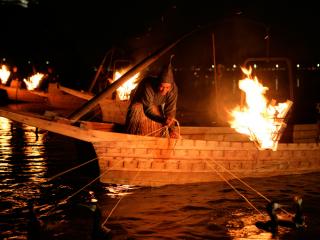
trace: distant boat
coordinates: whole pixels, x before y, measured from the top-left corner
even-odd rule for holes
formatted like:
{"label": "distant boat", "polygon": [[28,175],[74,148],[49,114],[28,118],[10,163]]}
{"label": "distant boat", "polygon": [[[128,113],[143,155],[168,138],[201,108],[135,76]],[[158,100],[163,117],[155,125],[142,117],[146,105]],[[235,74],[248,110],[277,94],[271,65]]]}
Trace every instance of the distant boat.
{"label": "distant boat", "polygon": [[[115,123],[120,124],[124,124],[130,101],[126,100],[122,100],[107,98],[108,97],[105,98],[99,102],[99,106],[101,111],[102,121],[105,122]],[[71,95],[75,98],[79,99],[80,100],[78,101],[83,103],[77,107],[74,107],[73,110],[75,110],[80,107],[86,102],[92,99],[95,96],[91,93],[82,91],[78,91],[73,89],[61,86],[59,86],[59,89],[66,94]],[[53,94],[53,96],[58,96],[54,94]]]}
{"label": "distant boat", "polygon": [[43,91],[31,90],[26,89],[22,88],[19,87],[19,83],[17,80],[13,80],[10,86],[0,85],[0,90],[2,90],[3,91],[6,98],[11,101],[25,102],[44,103],[47,101],[47,93]]}
{"label": "distant boat", "polygon": [[82,106],[87,100],[80,98],[65,92],[61,90],[59,83],[49,83],[48,88],[48,93],[47,95],[48,99],[47,101],[49,106],[60,109],[64,109],[72,111]]}

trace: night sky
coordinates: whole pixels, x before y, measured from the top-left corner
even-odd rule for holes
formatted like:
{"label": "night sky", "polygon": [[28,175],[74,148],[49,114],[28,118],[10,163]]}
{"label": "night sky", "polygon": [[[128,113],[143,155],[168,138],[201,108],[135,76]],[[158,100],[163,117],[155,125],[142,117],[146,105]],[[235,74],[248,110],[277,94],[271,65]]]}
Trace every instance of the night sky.
{"label": "night sky", "polygon": [[[106,53],[112,46],[123,50],[124,54],[130,55],[134,48],[142,47],[152,49],[157,46],[174,39],[182,33],[200,26],[214,26],[219,41],[217,46],[223,48],[224,42],[235,45],[230,52],[220,50],[221,61],[229,62],[234,61],[242,61],[242,57],[247,53],[259,55],[265,54],[265,36],[269,35],[270,43],[269,55],[279,55],[291,57],[296,62],[313,62],[320,61],[320,40],[317,33],[320,21],[320,16],[314,3],[305,1],[296,5],[290,1],[214,1],[210,2],[199,0],[191,2],[167,0],[150,1],[116,1],[90,0],[84,2],[69,0],[62,1],[44,0],[29,0],[28,8],[20,5],[22,1],[14,0],[1,0],[0,10],[2,31],[1,37],[0,58],[6,58],[7,62],[23,64],[29,60],[39,68],[44,62],[48,61],[73,81],[81,81],[92,77],[94,67],[98,66]],[[244,25],[249,26],[261,45],[257,50],[244,51],[247,39],[238,37]],[[247,26],[246,34],[251,31]]]}

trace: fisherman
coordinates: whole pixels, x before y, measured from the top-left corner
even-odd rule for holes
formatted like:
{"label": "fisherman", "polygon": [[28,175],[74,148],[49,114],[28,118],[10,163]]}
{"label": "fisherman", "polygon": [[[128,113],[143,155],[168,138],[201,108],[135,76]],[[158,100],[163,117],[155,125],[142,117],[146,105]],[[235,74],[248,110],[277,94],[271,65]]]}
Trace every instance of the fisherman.
{"label": "fisherman", "polygon": [[18,71],[18,67],[17,66],[13,66],[12,68],[12,72],[11,72],[9,77],[6,83],[6,86],[11,86],[11,83],[14,82],[15,82],[15,84],[21,85],[17,87],[21,88],[25,88],[25,84],[23,84],[21,77]]}
{"label": "fisherman", "polygon": [[131,101],[126,118],[126,129],[128,133],[140,135],[163,136],[164,131],[158,131],[162,129],[168,129],[170,138],[179,138],[175,125],[176,108],[178,93],[178,89],[174,81],[171,61],[172,57],[170,59],[169,65],[162,70],[160,76],[156,78],[154,77],[148,77],[142,80],[132,95]]}
{"label": "fisherman", "polygon": [[48,66],[47,68],[47,72],[44,77],[40,83],[40,84],[37,89],[38,90],[47,91],[50,83],[54,83],[58,82],[59,77],[55,72],[53,67],[52,66]]}

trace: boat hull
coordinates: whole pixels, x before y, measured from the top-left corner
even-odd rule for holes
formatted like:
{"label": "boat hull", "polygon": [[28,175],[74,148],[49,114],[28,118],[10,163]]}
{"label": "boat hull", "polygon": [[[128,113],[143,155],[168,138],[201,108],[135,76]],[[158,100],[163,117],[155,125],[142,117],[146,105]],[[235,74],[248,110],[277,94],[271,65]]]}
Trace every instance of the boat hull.
{"label": "boat hull", "polygon": [[52,107],[60,109],[65,109],[70,111],[71,112],[80,107],[84,105],[87,101],[88,100],[83,99],[60,90],[59,85],[58,83],[50,83],[48,89],[48,104]]}
{"label": "boat hull", "polygon": [[[50,95],[49,100],[50,105],[57,108],[61,108],[74,110],[82,106],[88,101],[94,97],[92,94],[84,92],[79,91],[65,87],[56,85],[49,86],[49,91]],[[120,124],[124,124],[128,108],[130,102],[126,101],[116,100],[108,98],[105,98],[99,102],[99,106],[101,111],[101,117],[103,122],[115,123]]]}
{"label": "boat hull", "polygon": [[182,139],[172,139],[132,135],[114,132],[116,126],[112,124],[85,122],[81,122],[80,126],[75,126],[69,123],[67,119],[59,118],[54,121],[48,116],[40,116],[36,114],[22,113],[0,108],[0,116],[16,121],[70,137],[92,143],[96,153],[100,170],[100,181],[104,183],[127,184],[146,186],[159,186],[171,184],[180,184],[222,181],[229,179],[255,177],[253,178],[307,173],[320,171],[320,144],[315,142],[318,136],[318,129],[316,124],[293,126],[291,134],[294,143],[279,143],[277,151],[267,150],[258,150],[255,144],[251,142],[247,138],[230,128],[222,127],[181,127]]}
{"label": "boat hull", "polygon": [[45,92],[37,91],[33,91],[25,89],[19,88],[18,86],[18,82],[16,81],[12,81],[11,86],[8,86],[0,85],[0,89],[6,92],[6,96],[8,100],[14,101],[25,102],[44,103],[45,103],[47,99],[47,95]]}
{"label": "boat hull", "polygon": [[120,124],[125,124],[126,115],[127,113],[130,102],[128,101],[123,101],[110,99],[104,98],[99,104],[101,110],[102,116],[102,120],[105,122],[110,122]]}
{"label": "boat hull", "polygon": [[101,174],[101,181],[107,183],[113,183],[128,184],[146,186],[159,186],[171,184],[181,184],[205,182],[220,181],[227,179],[255,177],[265,177],[316,172],[320,170],[320,146],[315,143],[297,143],[279,144],[277,151],[267,150],[258,150],[253,142],[244,142],[222,141],[202,140],[182,139],[176,140],[172,139],[154,138],[147,139],[136,135],[136,139],[113,141],[106,141],[93,143],[98,158]]}

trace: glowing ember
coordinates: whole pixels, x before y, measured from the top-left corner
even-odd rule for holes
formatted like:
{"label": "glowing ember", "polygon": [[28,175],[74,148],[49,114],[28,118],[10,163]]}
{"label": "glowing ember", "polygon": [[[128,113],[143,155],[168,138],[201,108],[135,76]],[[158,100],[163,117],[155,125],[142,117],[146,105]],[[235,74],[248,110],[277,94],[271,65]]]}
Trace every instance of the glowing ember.
{"label": "glowing ember", "polygon": [[0,70],[0,75],[1,83],[5,85],[8,80],[8,79],[10,75],[10,71],[8,69],[6,65],[2,65],[1,69]]}
{"label": "glowing ember", "polygon": [[33,75],[27,79],[23,79],[23,80],[26,84],[28,90],[32,90],[36,89],[39,85],[44,76],[45,75],[41,73],[37,73]]}
{"label": "glowing ember", "polygon": [[[141,73],[137,73],[131,78],[123,84],[116,90],[121,101],[122,100],[127,100],[130,98],[130,94],[133,89],[137,86],[137,81],[140,74]],[[121,77],[126,71],[120,71],[122,72],[116,71],[114,77],[114,81],[115,81]]]}
{"label": "glowing ember", "polygon": [[284,103],[280,103],[276,105],[275,99],[268,103],[264,95],[268,88],[263,86],[258,80],[257,77],[251,78],[252,67],[248,69],[242,68],[242,70],[248,77],[239,81],[239,88],[246,93],[246,106],[242,108],[239,106],[234,109],[231,114],[234,119],[230,121],[231,127],[235,129],[237,132],[248,135],[251,141],[255,142],[260,150],[265,149],[271,149],[275,151],[277,148],[278,142],[280,138],[281,132],[286,126],[284,119],[289,110],[292,105],[292,102],[288,100]]}

